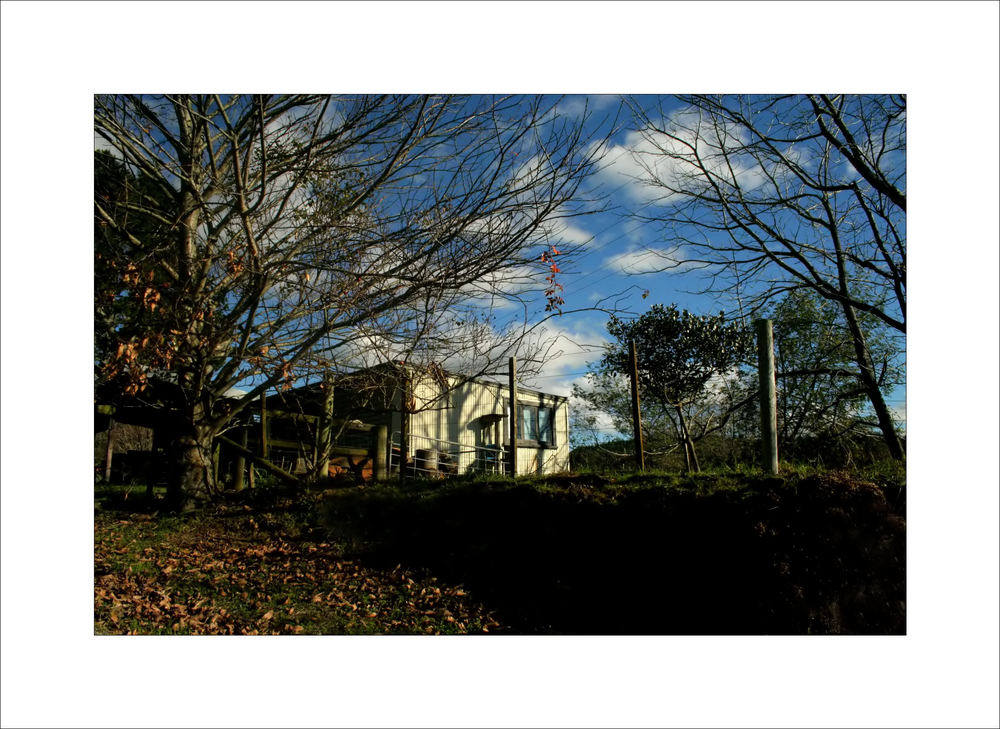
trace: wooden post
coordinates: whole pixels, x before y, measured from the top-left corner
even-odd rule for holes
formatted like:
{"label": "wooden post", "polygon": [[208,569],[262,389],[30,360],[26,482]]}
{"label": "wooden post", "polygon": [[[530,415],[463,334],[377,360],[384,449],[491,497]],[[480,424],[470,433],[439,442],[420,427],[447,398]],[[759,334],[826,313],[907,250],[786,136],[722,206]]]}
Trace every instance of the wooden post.
{"label": "wooden post", "polygon": [[329,462],[330,448],[332,444],[332,429],[334,405],[334,385],[333,380],[329,373],[324,373],[323,382],[323,397],[322,410],[317,435],[317,451],[316,456],[318,471],[322,478],[327,478],[329,474]]}
{"label": "wooden post", "polygon": [[288,472],[264,459],[257,456],[247,449],[242,448],[240,445],[224,436],[218,436],[219,440],[237,453],[241,453],[253,462],[259,465],[265,470],[277,476],[288,483],[300,486],[301,482],[295,475]]}
{"label": "wooden post", "polygon": [[644,472],[645,468],[643,442],[642,438],[640,404],[639,396],[636,347],[634,340],[629,340],[629,367],[631,386],[632,413],[634,444],[636,464],[640,472]]}
{"label": "wooden post", "polygon": [[387,466],[388,460],[388,425],[378,425],[377,430],[376,445],[374,457],[374,477],[376,481],[382,481],[386,480],[388,470]]}
{"label": "wooden post", "polygon": [[221,455],[221,444],[217,439],[214,443],[212,451],[213,487],[218,490],[219,488],[219,471]]}
{"label": "wooden post", "polygon": [[266,390],[259,395],[261,400],[260,409],[260,428],[261,457],[266,460],[269,454],[268,450],[268,430],[266,400]]}
{"label": "wooden post", "polygon": [[410,412],[409,402],[411,395],[411,383],[408,374],[404,372],[401,385],[400,422],[400,432],[401,436],[400,441],[399,470],[401,480],[406,480],[408,473],[407,463],[409,458]]}
{"label": "wooden post", "polygon": [[[238,454],[234,460],[233,489],[236,491],[242,491],[244,487],[245,482],[246,460],[244,454]],[[248,427],[241,427],[240,445],[246,450],[248,442]]]}
{"label": "wooden post", "polygon": [[755,321],[758,355],[758,369],[760,393],[761,444],[762,468],[775,476],[778,472],[777,421],[775,371],[772,322],[766,318]]}
{"label": "wooden post", "polygon": [[508,426],[509,431],[508,472],[512,478],[517,476],[517,448],[518,404],[516,386],[516,357],[510,357],[508,377],[510,414]]}
{"label": "wooden post", "polygon": [[104,479],[105,483],[109,483],[111,474],[114,442],[116,437],[116,424],[113,417],[108,420],[109,422],[105,457],[104,472]]}

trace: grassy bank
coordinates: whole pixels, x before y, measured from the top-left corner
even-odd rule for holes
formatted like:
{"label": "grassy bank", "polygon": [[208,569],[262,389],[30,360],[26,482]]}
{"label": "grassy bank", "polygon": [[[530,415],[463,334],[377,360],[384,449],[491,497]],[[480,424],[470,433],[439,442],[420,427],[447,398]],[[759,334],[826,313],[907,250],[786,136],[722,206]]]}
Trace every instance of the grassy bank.
{"label": "grassy bank", "polygon": [[573,475],[546,479],[423,481],[402,485],[333,489],[293,500],[257,495],[195,515],[166,517],[126,508],[127,502],[107,500],[95,515],[95,630],[99,633],[345,634],[361,633],[712,634],[905,633],[905,492],[898,474],[866,479],[841,474],[793,473],[775,479],[747,473],[720,473],[693,477],[659,474],[610,479],[595,475]]}
{"label": "grassy bank", "polygon": [[311,528],[308,510],[278,506],[261,509],[245,506],[221,507],[211,512],[180,517],[159,517],[139,512],[101,511],[95,517],[95,633],[100,634],[190,634],[257,635],[413,633],[422,634],[485,633],[499,626],[495,618],[457,585],[440,583],[433,575],[399,565],[388,568],[372,567],[346,555],[342,548]]}

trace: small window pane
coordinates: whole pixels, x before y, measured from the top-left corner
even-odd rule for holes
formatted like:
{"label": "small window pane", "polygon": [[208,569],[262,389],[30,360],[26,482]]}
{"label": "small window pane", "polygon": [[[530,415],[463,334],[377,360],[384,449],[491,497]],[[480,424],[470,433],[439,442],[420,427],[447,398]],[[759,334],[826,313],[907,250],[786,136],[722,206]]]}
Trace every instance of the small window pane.
{"label": "small window pane", "polygon": [[522,406],[521,408],[520,431],[521,429],[520,438],[527,440],[538,440],[537,417],[537,408],[532,406]]}
{"label": "small window pane", "polygon": [[552,424],[552,408],[540,408],[538,411],[538,430],[539,434],[537,439],[550,444],[554,443]]}

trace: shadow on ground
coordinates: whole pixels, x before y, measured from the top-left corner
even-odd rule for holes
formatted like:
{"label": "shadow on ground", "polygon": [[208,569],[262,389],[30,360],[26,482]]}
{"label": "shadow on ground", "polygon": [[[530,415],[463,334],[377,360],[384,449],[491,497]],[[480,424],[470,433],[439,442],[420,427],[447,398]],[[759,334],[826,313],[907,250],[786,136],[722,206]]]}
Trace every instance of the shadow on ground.
{"label": "shadow on ground", "polygon": [[746,486],[707,493],[695,488],[645,486],[615,487],[606,483],[565,481],[539,490],[536,485],[473,484],[399,489],[357,489],[331,495],[321,510],[324,526],[343,543],[353,544],[359,557],[382,566],[400,564],[431,569],[439,578],[461,583],[503,617],[511,632],[522,634],[900,634],[905,632],[905,523],[889,510],[878,487],[839,477],[810,477],[793,484],[763,478]]}

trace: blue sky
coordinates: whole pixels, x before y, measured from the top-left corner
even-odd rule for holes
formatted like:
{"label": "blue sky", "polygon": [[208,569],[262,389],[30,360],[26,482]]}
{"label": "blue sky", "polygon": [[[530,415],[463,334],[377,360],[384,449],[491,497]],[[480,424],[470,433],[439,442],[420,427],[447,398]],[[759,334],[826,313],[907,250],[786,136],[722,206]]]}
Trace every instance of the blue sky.
{"label": "blue sky", "polygon": [[[613,130],[599,169],[581,188],[581,199],[600,199],[600,205],[583,207],[589,213],[567,220],[553,240],[560,247],[560,239],[578,251],[560,267],[559,282],[565,287],[563,315],[546,320],[540,329],[555,343],[538,377],[525,377],[525,384],[560,394],[569,394],[574,383],[582,383],[587,364],[599,358],[601,345],[608,340],[605,328],[609,310],[616,310],[625,316],[638,315],[657,304],[675,304],[696,314],[715,314],[722,310],[734,316],[738,306],[732,296],[721,290],[706,291],[706,273],[684,263],[684,249],[667,238],[658,224],[636,220],[635,215],[652,215],[669,210],[671,204],[656,200],[657,192],[637,179],[644,174],[633,153],[644,146],[628,109],[621,106],[621,95],[567,95],[559,101],[558,112],[580,119],[589,114],[588,128],[596,139]],[[631,98],[656,115],[670,115],[684,106],[671,95],[639,95]],[[905,424],[905,388],[897,388],[886,396],[897,418]],[[607,417],[601,420],[605,438],[616,436]],[[535,296],[535,319],[543,318],[543,300]]]}
{"label": "blue sky", "polygon": [[[644,221],[636,216],[656,216],[669,213],[674,204],[641,180],[647,174],[642,164],[651,160],[657,174],[670,178],[674,171],[662,155],[648,156],[651,146],[642,136],[622,94],[583,95],[549,95],[541,105],[556,126],[584,124],[588,149],[597,149],[596,171],[582,183],[574,200],[563,206],[544,232],[528,245],[527,255],[536,257],[532,269],[518,268],[515,282],[504,281],[498,288],[520,295],[524,301],[495,299],[497,322],[534,326],[528,341],[545,348],[540,372],[523,359],[534,356],[530,345],[520,352],[524,385],[568,396],[574,384],[582,384],[587,366],[601,357],[601,346],[607,341],[605,326],[611,313],[627,317],[639,315],[654,305],[675,305],[698,314],[714,314],[722,310],[735,315],[737,303],[724,289],[706,289],[707,275],[685,262],[686,250],[656,222]],[[559,292],[564,300],[560,316],[549,315],[544,296],[546,266],[538,261],[543,252],[557,250]],[[629,96],[629,104],[639,104],[656,123],[685,108],[674,96],[659,94]],[[905,420],[905,400],[902,387],[888,395],[898,419]],[[519,166],[515,175],[530,175],[539,163],[535,155]],[[600,418],[605,437],[615,436],[609,417]],[[503,102],[507,119],[518,120],[520,111]],[[95,133],[95,143],[99,149],[111,149],[105,140]],[[354,356],[353,366],[370,361],[363,352]],[[535,153],[527,138],[520,143],[526,155]],[[425,168],[416,179],[423,180],[437,173]],[[371,342],[368,352],[382,351],[386,346]],[[336,115],[341,104],[334,99],[329,113]],[[463,372],[463,366],[445,360],[444,365]],[[480,104],[475,94],[469,101],[470,110]],[[248,379],[238,384],[248,390],[252,385]],[[382,356],[392,358],[402,355],[385,351]],[[166,103],[161,99],[150,99],[154,106]],[[750,164],[747,175],[759,169]],[[504,135],[519,131],[516,126]]]}

